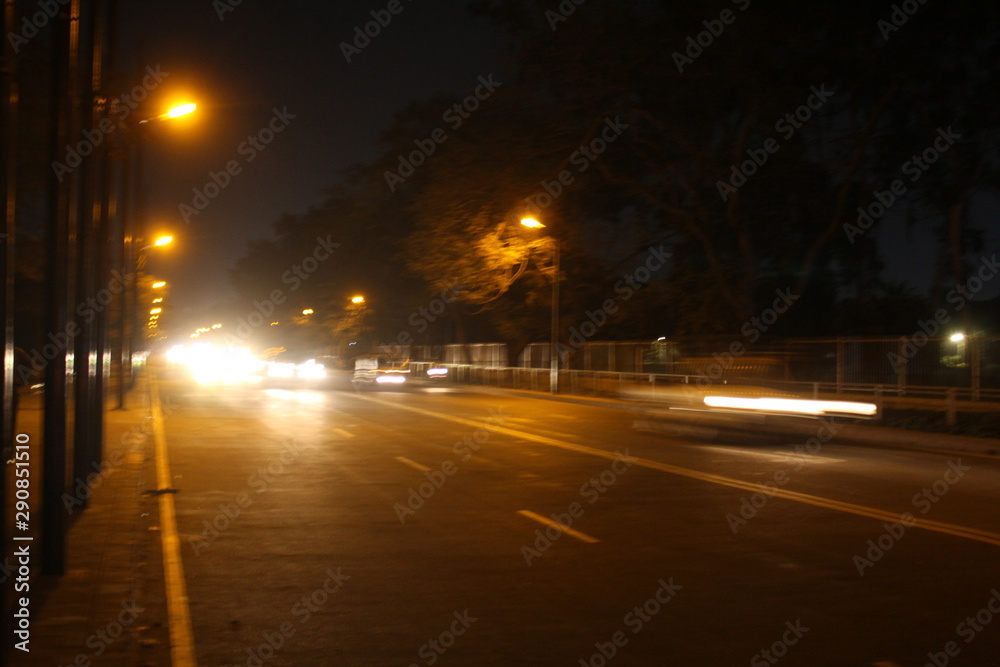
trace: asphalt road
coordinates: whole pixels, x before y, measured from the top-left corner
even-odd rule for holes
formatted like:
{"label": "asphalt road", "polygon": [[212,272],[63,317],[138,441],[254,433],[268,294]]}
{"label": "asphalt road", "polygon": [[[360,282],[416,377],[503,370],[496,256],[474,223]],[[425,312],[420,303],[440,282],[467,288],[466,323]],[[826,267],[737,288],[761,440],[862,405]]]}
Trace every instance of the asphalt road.
{"label": "asphalt road", "polygon": [[732,445],[636,432],[630,412],[520,397],[443,389],[367,392],[199,386],[172,375],[159,380],[183,564],[199,665],[774,665],[847,666],[1000,665],[1000,462],[993,457],[840,446],[819,423],[811,454],[801,441]]}

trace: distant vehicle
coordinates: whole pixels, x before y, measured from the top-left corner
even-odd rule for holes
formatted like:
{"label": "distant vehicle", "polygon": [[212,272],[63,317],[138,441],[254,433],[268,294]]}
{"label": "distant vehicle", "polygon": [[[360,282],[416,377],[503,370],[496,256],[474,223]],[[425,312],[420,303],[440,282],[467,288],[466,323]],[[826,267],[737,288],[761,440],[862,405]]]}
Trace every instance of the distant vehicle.
{"label": "distant vehicle", "polygon": [[317,362],[315,356],[306,352],[292,350],[271,348],[266,354],[263,371],[264,381],[268,384],[289,384],[311,386],[321,384],[327,377],[325,365]]}
{"label": "distant vehicle", "polygon": [[355,358],[355,368],[352,382],[356,385],[399,386],[406,384],[410,379],[409,359],[393,359],[385,355],[374,355]]}

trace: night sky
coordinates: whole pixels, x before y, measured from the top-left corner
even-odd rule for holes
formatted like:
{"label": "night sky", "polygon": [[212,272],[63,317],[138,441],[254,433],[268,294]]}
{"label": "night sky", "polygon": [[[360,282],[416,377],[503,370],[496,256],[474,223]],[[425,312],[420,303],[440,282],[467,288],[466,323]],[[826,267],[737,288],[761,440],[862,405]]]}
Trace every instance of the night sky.
{"label": "night sky", "polygon": [[[227,270],[243,253],[248,240],[271,235],[271,226],[282,214],[301,212],[322,201],[324,189],[337,182],[344,167],[376,159],[379,134],[410,101],[427,99],[436,93],[467,96],[480,75],[510,76],[511,58],[499,28],[469,14],[463,2],[402,2],[402,11],[348,64],[339,44],[354,40],[354,29],[372,20],[371,11],[384,9],[385,4],[365,0],[333,3],[246,1],[226,12],[224,2],[162,2],[122,2],[119,61],[122,69],[159,65],[170,74],[149,102],[165,105],[188,97],[200,105],[196,116],[156,128],[144,157],[149,232],[173,231],[175,246],[150,258],[147,271],[172,281],[172,299],[181,312],[195,313],[229,296],[231,288]],[[924,225],[908,231],[901,210],[893,210],[876,230],[887,267],[883,278],[927,292],[936,250]],[[193,188],[201,189],[233,159],[241,170],[201,212],[185,221],[181,205],[195,204]],[[990,194],[974,196],[971,205],[980,228],[987,230],[986,249],[1000,246],[1000,203]],[[277,110],[295,116],[264,150],[251,152],[243,142],[268,125]],[[1000,285],[988,285],[979,298],[991,298],[1000,294]]]}
{"label": "night sky", "polygon": [[[156,128],[144,158],[149,233],[170,229],[176,238],[174,246],[149,257],[148,272],[171,280],[173,302],[184,311],[198,311],[225,297],[231,289],[227,269],[243,254],[247,240],[271,235],[271,226],[282,214],[300,212],[318,203],[345,167],[375,159],[379,135],[407,103],[440,92],[463,98],[476,86],[478,76],[504,72],[505,49],[501,30],[471,16],[461,2],[402,2],[403,10],[348,64],[339,44],[354,40],[354,27],[372,21],[370,11],[384,9],[384,3],[244,2],[222,17],[208,0],[201,2],[122,2],[120,61],[161,66],[169,75],[156,91],[167,105],[186,96],[199,104],[197,115]],[[193,204],[193,190],[211,182],[210,172],[221,172],[230,160],[236,160],[242,169],[202,211],[185,221],[179,205]],[[263,151],[243,143],[268,125],[277,109],[295,116]]]}

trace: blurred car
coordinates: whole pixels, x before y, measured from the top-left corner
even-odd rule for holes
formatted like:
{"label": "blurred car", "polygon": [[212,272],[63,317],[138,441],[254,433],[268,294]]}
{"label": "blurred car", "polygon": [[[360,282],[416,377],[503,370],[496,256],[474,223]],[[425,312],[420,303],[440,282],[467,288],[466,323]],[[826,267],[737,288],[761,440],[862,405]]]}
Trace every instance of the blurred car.
{"label": "blurred car", "polygon": [[265,384],[276,385],[313,386],[321,385],[327,377],[326,367],[317,361],[315,355],[308,352],[282,349],[268,355],[271,359],[263,361],[263,379]]}
{"label": "blurred car", "polygon": [[398,387],[407,384],[410,380],[410,374],[409,359],[394,359],[384,355],[361,356],[355,359],[355,368],[352,381],[356,386],[375,386]]}

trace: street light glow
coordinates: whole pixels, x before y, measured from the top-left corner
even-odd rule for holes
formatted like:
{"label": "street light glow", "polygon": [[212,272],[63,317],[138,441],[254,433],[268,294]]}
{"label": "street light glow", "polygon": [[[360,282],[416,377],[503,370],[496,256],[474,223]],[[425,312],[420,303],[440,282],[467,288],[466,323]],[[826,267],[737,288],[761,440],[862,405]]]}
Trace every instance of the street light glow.
{"label": "street light glow", "polygon": [[960,342],[964,340],[966,336],[962,333],[956,333],[952,335],[951,334],[950,340],[953,342]]}
{"label": "street light glow", "polygon": [[314,313],[314,309],[308,308],[302,311],[303,316],[304,315],[310,315]]}
{"label": "street light glow", "polygon": [[150,314],[157,314],[163,311],[162,310],[162,309],[158,307],[150,310]]}
{"label": "street light glow", "polygon": [[165,115],[168,118],[174,118],[192,113],[197,107],[197,105],[193,103],[188,103],[174,108],[168,111]]}
{"label": "street light glow", "polygon": [[163,246],[168,244],[173,241],[173,237],[169,235],[161,237],[156,239],[153,245],[156,246]]}
{"label": "street light glow", "polygon": [[166,286],[166,282],[164,281],[158,281],[153,283],[151,287],[155,289],[157,289],[162,288]]}
{"label": "street light glow", "polygon": [[351,302],[357,304],[364,303],[366,299],[362,296],[359,295],[357,296],[352,297]]}
{"label": "street light glow", "polygon": [[528,218],[523,218],[520,222],[523,226],[535,229],[544,227],[544,225],[535,218],[526,217]]}

